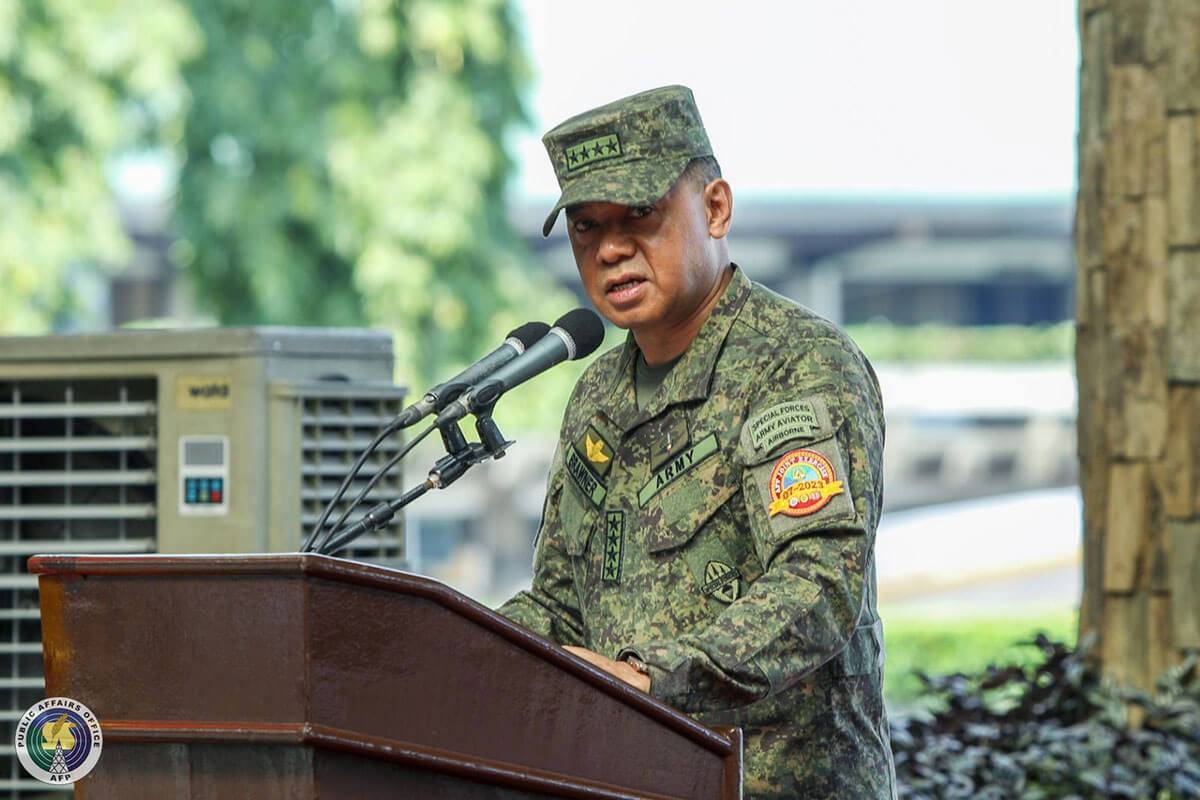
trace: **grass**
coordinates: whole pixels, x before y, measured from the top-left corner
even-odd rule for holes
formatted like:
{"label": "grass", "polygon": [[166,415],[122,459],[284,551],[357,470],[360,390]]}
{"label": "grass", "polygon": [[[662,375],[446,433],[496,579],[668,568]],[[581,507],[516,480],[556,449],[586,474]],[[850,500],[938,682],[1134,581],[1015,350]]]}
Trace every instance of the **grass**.
{"label": "grass", "polygon": [[915,674],[917,670],[930,674],[968,673],[981,672],[989,663],[1026,664],[1035,660],[1036,650],[1018,643],[1031,640],[1036,633],[1044,631],[1050,638],[1072,644],[1076,641],[1077,614],[1073,608],[1012,617],[938,618],[884,614],[886,650],[884,691],[889,707],[896,710],[913,710],[923,707],[922,686]]}

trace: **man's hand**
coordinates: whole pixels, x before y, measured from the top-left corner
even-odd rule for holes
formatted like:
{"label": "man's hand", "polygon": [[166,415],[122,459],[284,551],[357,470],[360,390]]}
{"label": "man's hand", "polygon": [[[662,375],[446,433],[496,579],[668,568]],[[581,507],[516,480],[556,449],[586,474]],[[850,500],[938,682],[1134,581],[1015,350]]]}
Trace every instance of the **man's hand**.
{"label": "man's hand", "polygon": [[649,676],[639,672],[627,663],[623,661],[615,661],[588,649],[574,646],[563,646],[566,650],[644,692],[649,692],[651,680]]}

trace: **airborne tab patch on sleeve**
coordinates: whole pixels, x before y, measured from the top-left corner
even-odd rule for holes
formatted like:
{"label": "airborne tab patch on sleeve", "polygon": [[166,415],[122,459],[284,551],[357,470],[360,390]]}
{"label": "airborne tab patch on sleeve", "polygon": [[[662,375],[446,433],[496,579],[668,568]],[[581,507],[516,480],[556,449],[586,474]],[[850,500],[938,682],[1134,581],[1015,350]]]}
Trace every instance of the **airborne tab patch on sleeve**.
{"label": "airborne tab patch on sleeve", "polygon": [[749,418],[743,426],[741,439],[743,447],[764,456],[784,443],[793,440],[817,440],[832,434],[833,428],[825,401],[819,397],[786,401],[770,407]]}

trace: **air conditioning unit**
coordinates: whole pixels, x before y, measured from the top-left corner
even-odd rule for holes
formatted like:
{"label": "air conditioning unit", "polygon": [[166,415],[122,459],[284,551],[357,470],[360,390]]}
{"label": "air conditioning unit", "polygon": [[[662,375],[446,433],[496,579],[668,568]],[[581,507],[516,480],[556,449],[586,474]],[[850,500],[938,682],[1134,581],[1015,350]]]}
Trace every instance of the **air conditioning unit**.
{"label": "air conditioning unit", "polygon": [[[294,551],[363,448],[403,406],[404,391],[392,384],[393,358],[390,334],[346,329],[244,328],[121,332],[108,334],[0,338],[0,792],[19,797],[48,788],[24,775],[11,746],[14,722],[44,694],[36,577],[26,574],[25,561],[33,553],[222,553]],[[373,536],[360,538],[344,556],[394,566],[403,565],[404,541],[401,521]],[[351,498],[402,445],[397,436],[379,448],[347,496]],[[375,501],[398,496],[404,489],[396,468],[368,496]]]}

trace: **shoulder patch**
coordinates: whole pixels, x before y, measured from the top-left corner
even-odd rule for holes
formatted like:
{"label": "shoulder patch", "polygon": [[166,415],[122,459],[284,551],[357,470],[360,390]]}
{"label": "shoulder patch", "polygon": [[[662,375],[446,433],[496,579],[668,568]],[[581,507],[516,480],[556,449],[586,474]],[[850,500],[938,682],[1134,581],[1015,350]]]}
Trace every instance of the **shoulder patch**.
{"label": "shoulder patch", "polygon": [[843,481],[838,479],[834,466],[823,454],[811,449],[796,449],[784,454],[775,464],[770,475],[768,490],[770,499],[767,513],[772,517],[781,514],[793,517],[809,516],[819,511],[829,503],[831,499],[845,491]]}
{"label": "shoulder patch", "polygon": [[833,434],[833,427],[826,403],[820,396],[787,401],[770,407],[750,417],[742,427],[741,443],[744,448],[763,456],[789,440],[817,440]]}

